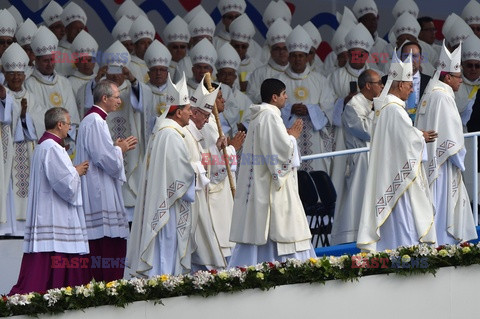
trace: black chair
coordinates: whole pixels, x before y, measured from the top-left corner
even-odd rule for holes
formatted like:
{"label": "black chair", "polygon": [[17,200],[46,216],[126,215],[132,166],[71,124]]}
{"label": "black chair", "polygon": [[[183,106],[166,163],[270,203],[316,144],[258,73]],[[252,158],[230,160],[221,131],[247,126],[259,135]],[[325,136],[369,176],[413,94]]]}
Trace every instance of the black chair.
{"label": "black chair", "polygon": [[316,220],[311,233],[317,235],[317,246],[319,238],[320,239],[322,246],[329,246],[329,236],[331,233],[334,214],[337,195],[333,184],[328,174],[324,171],[311,171],[310,175],[315,185],[320,201],[318,209],[318,213],[316,216]]}

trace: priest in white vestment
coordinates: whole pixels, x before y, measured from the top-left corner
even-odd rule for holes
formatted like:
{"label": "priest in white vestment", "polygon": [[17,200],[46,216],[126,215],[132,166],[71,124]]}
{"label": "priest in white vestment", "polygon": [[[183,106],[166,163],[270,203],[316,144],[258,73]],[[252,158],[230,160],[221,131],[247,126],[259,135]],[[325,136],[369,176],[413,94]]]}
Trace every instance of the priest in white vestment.
{"label": "priest in white vestment", "polygon": [[395,249],[400,246],[409,246],[423,243],[436,244],[436,239],[434,220],[434,210],[423,162],[427,161],[426,146],[425,141],[433,141],[436,135],[435,131],[422,132],[414,127],[405,109],[405,101],[413,89],[413,76],[411,56],[403,63],[394,55],[386,85],[379,98],[374,99],[375,115],[368,171],[365,186],[365,193],[357,240],[357,245],[360,249],[370,251],[382,251],[388,249]]}
{"label": "priest in white vestment", "polygon": [[37,137],[30,110],[35,109],[36,100],[33,95],[24,88],[25,71],[28,66],[29,58],[27,54],[17,43],[13,43],[4,53],[1,59],[6,81],[6,87],[7,91],[0,104],[1,148],[0,164],[3,168],[2,184],[0,188],[1,207],[0,234],[4,235],[23,236],[24,232],[28,199],[30,166]]}
{"label": "priest in white vestment", "polygon": [[258,68],[251,73],[249,80],[249,84],[247,88],[247,94],[254,103],[261,103],[260,91],[260,87],[264,80],[268,78],[277,78],[280,74],[284,73],[288,66],[288,50],[285,42],[292,29],[289,24],[279,17],[270,27],[266,35],[266,41],[269,47],[270,52],[270,56],[268,63]]}
{"label": "priest in white vestment", "polygon": [[188,45],[190,40],[190,32],[188,28],[188,24],[179,16],[175,16],[165,27],[162,34],[162,38],[163,42],[168,49],[171,55],[171,59],[168,72],[173,76],[175,74],[177,63],[183,59],[187,54]]}
{"label": "priest in white vestment", "polygon": [[[347,166],[344,172],[345,176],[345,187],[341,197],[337,196],[334,219],[331,236],[332,245],[357,241],[356,240],[361,213],[368,165],[368,152],[347,155]],[[360,90],[345,106],[342,116],[342,125],[344,130],[344,134],[346,149],[351,149],[368,147],[370,144],[374,115],[373,106],[373,99],[379,96],[383,88],[383,84],[380,75],[375,71],[370,69],[364,71],[358,78],[358,85]]]}
{"label": "priest in white vestment", "polygon": [[[76,138],[76,129],[80,123],[80,119],[76,105],[75,99],[71,85],[67,78],[57,73],[54,68],[55,66],[54,57],[58,42],[57,38],[48,28],[41,26],[36,33],[31,43],[32,50],[34,51],[36,57],[35,64],[35,69],[32,74],[25,82],[25,89],[35,95],[38,101],[36,105],[39,109],[31,110],[36,130],[42,134],[45,130],[43,117],[44,118],[45,111],[53,107],[63,107],[68,110],[72,120],[72,124],[66,143],[73,143]],[[72,155],[74,148],[70,147],[67,151]]]}
{"label": "priest in white vestment", "polygon": [[241,165],[238,181],[238,185],[234,204],[230,240],[237,243],[233,251],[228,267],[255,265],[262,262],[285,261],[289,258],[304,260],[315,256],[311,243],[311,234],[303,207],[298,193],[297,170],[300,160],[296,141],[302,129],[302,120],[297,119],[291,128],[287,130],[281,118],[280,109],[285,105],[287,98],[285,84],[277,79],[267,79],[262,84],[261,92],[263,104],[251,106],[252,118],[243,149],[244,154],[251,154],[250,161]]}
{"label": "priest in white vestment", "polygon": [[55,54],[55,58],[57,62],[55,65],[55,70],[61,75],[67,77],[73,74],[75,70],[75,59],[73,55],[73,42],[79,33],[86,28],[87,16],[84,10],[80,6],[73,2],[71,2],[62,10],[61,19],[65,28],[65,36],[59,41],[58,50]]}
{"label": "priest in white vestment", "polygon": [[[194,94],[190,97],[190,101],[192,108],[192,113],[189,123],[185,128],[185,141],[190,158],[191,165],[194,168],[196,184],[195,191],[195,200],[192,204],[192,243],[195,250],[192,255],[192,272],[199,270],[221,269],[226,267],[226,261],[221,249],[219,240],[215,231],[213,222],[212,213],[207,202],[208,198],[208,190],[210,181],[208,177],[210,168],[209,170],[208,162],[204,161],[204,155],[206,151],[202,145],[204,138],[201,132],[205,124],[209,121],[220,87],[211,93],[205,88],[203,78]],[[217,141],[218,147],[226,146],[226,138],[223,137]]]}
{"label": "priest in white vestment", "polygon": [[86,84],[96,76],[98,70],[98,66],[96,63],[96,57],[98,49],[98,45],[95,39],[86,31],[82,30],[76,37],[72,44],[72,49],[74,53],[78,55],[78,59],[75,64],[76,68],[72,75],[69,76],[68,79],[72,87],[74,93],[78,111],[80,118],[83,118],[84,114],[85,104],[84,106]]}
{"label": "priest in white vestment", "polygon": [[[134,54],[134,45],[131,39],[129,32],[134,20],[130,12],[129,15],[123,15],[117,22],[111,33],[114,41],[118,40],[123,44],[130,54]],[[127,0],[124,4],[129,3]]]}
{"label": "priest in white vestment", "polygon": [[82,177],[82,194],[92,262],[92,276],[98,281],[103,281],[107,282],[122,278],[124,269],[119,267],[113,267],[103,268],[103,263],[94,265],[93,259],[104,259],[111,258],[123,262],[126,254],[126,240],[129,234],[129,228],[122,193],[122,184],[126,182],[124,163],[124,154],[135,148],[137,141],[136,137],[118,138],[113,142],[106,120],[108,113],[115,111],[121,103],[120,94],[117,85],[113,82],[107,80],[97,83],[93,92],[95,104],[91,107],[80,124],[77,141],[77,151],[74,163],[80,163],[87,160],[90,164],[90,170],[88,175]]}
{"label": "priest in white vestment", "polygon": [[83,285],[89,282],[91,278],[88,266],[89,261],[88,256],[89,251],[86,225],[82,207],[81,184],[80,176],[85,175],[89,166],[89,162],[84,162],[74,167],[64,147],[62,139],[66,137],[71,123],[71,119],[66,108],[54,108],[47,111],[44,124],[47,130],[39,140],[33,156],[28,199],[27,219],[25,231],[22,262],[18,281],[9,294],[36,292],[44,292],[50,289],[70,286]]}
{"label": "priest in white vestment", "polygon": [[42,12],[40,17],[43,19],[43,23],[53,32],[59,41],[64,37],[65,33],[65,27],[61,19],[61,17],[63,10],[62,6],[55,1],[51,0]]}
{"label": "priest in white vestment", "polygon": [[[334,92],[326,78],[317,72],[312,72],[308,63],[307,56],[312,46],[311,38],[301,26],[297,26],[290,34],[286,40],[287,46],[289,50],[289,66],[285,72],[278,77],[286,85],[288,98],[287,104],[281,110],[283,119],[286,127],[289,129],[298,118],[303,120],[304,128],[298,139],[298,144],[301,156],[334,151],[335,134],[333,126]],[[300,168],[303,170],[322,170],[330,174],[330,159],[318,159],[318,160],[302,162]]]}
{"label": "priest in white vestment", "polygon": [[29,58],[29,63],[24,72],[27,79],[31,75],[34,69],[35,54],[34,54],[30,45],[34,35],[38,29],[35,23],[31,19],[27,18],[18,28],[15,34],[15,38],[17,39],[17,43],[22,47],[27,54]]}
{"label": "priest in white vestment", "polygon": [[432,90],[425,95],[420,104],[415,125],[419,130],[434,130],[438,132],[438,138],[427,146],[428,156],[428,167],[427,174],[435,209],[435,222],[437,237],[437,245],[456,244],[477,238],[475,226],[469,197],[462,178],[462,171],[466,170],[464,164],[466,151],[464,141],[461,119],[455,104],[454,93],[459,87],[462,81],[461,70],[461,54],[462,44],[451,54],[443,45],[436,72],[440,73],[439,78],[432,86]]}
{"label": "priest in white vestment", "polygon": [[191,114],[187,87],[185,79],[175,85],[171,81],[169,76],[167,87],[167,104],[169,108],[157,120],[153,134],[149,141],[145,158],[142,168],[140,192],[136,204],[131,236],[128,242],[125,277],[151,277],[157,275],[168,274],[175,275],[189,273],[191,269],[191,259],[192,249],[191,236],[192,218],[191,203],[195,198],[195,172],[190,162],[190,158],[184,141],[185,135],[184,127],[188,125]]}
{"label": "priest in white vestment", "polygon": [[142,15],[137,18],[133,23],[129,31],[130,36],[132,41],[134,45],[134,53],[131,57],[131,61],[128,67],[129,69],[139,82],[144,83],[148,83],[148,67],[144,60],[144,56],[147,49],[154,39],[155,35],[155,29],[152,23],[148,19],[147,17]]}

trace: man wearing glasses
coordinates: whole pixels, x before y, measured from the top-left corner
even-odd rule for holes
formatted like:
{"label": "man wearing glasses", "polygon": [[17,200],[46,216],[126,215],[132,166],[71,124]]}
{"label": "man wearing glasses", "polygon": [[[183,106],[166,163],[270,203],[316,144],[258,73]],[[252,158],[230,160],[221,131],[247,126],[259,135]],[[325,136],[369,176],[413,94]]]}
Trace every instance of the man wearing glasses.
{"label": "man wearing glasses", "polygon": [[427,175],[435,209],[435,223],[437,238],[437,245],[456,244],[477,238],[469,197],[461,175],[465,168],[465,156],[466,152],[464,141],[461,119],[456,106],[454,92],[458,90],[462,82],[460,65],[462,44],[451,54],[444,45],[440,55],[435,77],[440,73],[439,80],[430,85],[431,89],[420,102],[415,125],[420,130],[434,130],[438,132],[438,139],[431,141],[427,135],[426,142],[432,142],[427,145],[428,165]]}

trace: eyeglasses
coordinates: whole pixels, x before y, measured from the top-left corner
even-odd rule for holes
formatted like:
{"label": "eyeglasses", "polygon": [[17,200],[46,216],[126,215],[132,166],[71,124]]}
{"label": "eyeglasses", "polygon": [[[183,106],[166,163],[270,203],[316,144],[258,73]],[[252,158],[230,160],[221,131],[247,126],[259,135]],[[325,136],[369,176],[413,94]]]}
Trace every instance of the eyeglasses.
{"label": "eyeglasses", "polygon": [[450,73],[449,74],[449,75],[456,78],[460,79],[463,77],[461,75],[457,75]]}
{"label": "eyeglasses", "polygon": [[480,64],[476,63],[466,63],[465,66],[467,68],[474,69],[472,68],[479,69],[480,69]]}
{"label": "eyeglasses", "polygon": [[120,99],[120,96],[108,96],[108,98],[119,99]]}
{"label": "eyeglasses", "polygon": [[0,39],[0,45],[11,45],[13,42],[13,40],[10,40]]}
{"label": "eyeglasses", "polygon": [[72,124],[71,122],[62,121],[60,122],[69,126],[73,125]]}
{"label": "eyeglasses", "polygon": [[374,81],[376,82],[370,81],[366,82],[368,83],[374,84],[383,85],[383,83],[381,79],[378,81]]}

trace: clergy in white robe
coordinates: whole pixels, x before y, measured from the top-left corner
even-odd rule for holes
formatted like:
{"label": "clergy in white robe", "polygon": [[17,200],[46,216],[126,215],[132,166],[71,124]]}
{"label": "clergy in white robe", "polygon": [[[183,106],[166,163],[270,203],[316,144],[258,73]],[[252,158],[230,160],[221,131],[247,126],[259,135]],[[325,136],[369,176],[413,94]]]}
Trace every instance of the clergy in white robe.
{"label": "clergy in white robe", "polygon": [[149,141],[145,158],[142,168],[140,192],[136,204],[131,236],[128,242],[125,277],[150,277],[163,274],[184,274],[190,272],[192,251],[191,234],[192,219],[191,204],[195,197],[195,175],[184,140],[185,136],[184,127],[188,124],[191,113],[190,104],[182,104],[188,101],[188,92],[184,78],[183,82],[173,85],[169,79],[167,86],[167,100],[172,104],[163,116],[158,118],[152,135]]}
{"label": "clergy in white robe", "polygon": [[311,235],[305,213],[298,194],[297,169],[299,165],[299,153],[297,148],[295,135],[299,135],[302,128],[301,120],[296,121],[288,132],[281,119],[280,108],[284,106],[287,98],[285,84],[276,79],[266,79],[262,85],[262,98],[265,103],[251,106],[252,118],[243,149],[243,157],[248,153],[250,158],[240,167],[237,191],[235,197],[231,230],[230,240],[237,243],[233,251],[229,263],[229,267],[252,265],[263,262],[284,261],[288,258],[295,258],[303,260],[316,256],[310,243]]}
{"label": "clergy in white robe", "polygon": [[[88,175],[82,177],[82,194],[90,249],[92,258],[113,258],[124,262],[126,251],[126,241],[129,231],[122,193],[122,184],[126,182],[123,154],[133,149],[137,141],[133,136],[123,139],[117,139],[113,142],[106,120],[107,114],[117,109],[121,102],[118,87],[112,81],[101,81],[96,86],[94,90],[95,103],[87,113],[79,128],[77,143],[77,153],[73,163],[90,161],[90,170]],[[111,267],[105,268],[92,265],[92,275],[98,281],[104,280],[105,282],[122,278],[124,269]]]}
{"label": "clergy in white robe", "polygon": [[477,237],[472,211],[468,194],[462,178],[462,173],[465,169],[464,163],[466,151],[464,141],[461,119],[455,104],[454,93],[459,87],[462,80],[460,72],[449,74],[441,75],[432,92],[426,95],[422,100],[415,124],[419,130],[434,130],[438,132],[438,138],[427,145],[428,157],[428,169],[427,174],[435,209],[435,222],[437,237],[437,245],[453,244],[478,238]]}
{"label": "clergy in white robe", "polygon": [[[351,154],[347,156],[346,168],[344,172],[345,178],[345,187],[341,197],[337,196],[337,200],[335,209],[334,222],[332,228],[332,245],[356,241],[357,233],[362,207],[364,188],[368,166],[368,153],[361,153]],[[346,149],[353,149],[369,146],[374,115],[373,108],[373,98],[378,96],[383,88],[381,78],[378,73],[372,70],[366,70],[358,77],[358,84],[361,91],[357,94],[346,104],[341,118],[344,131],[344,136]]]}
{"label": "clergy in white robe", "polygon": [[[301,156],[334,151],[335,133],[333,125],[334,93],[328,81],[320,74],[316,72],[311,72],[310,68],[307,64],[307,55],[312,45],[311,37],[305,32],[301,26],[297,26],[290,34],[286,41],[289,52],[289,66],[285,72],[278,77],[286,85],[288,98],[287,104],[281,109],[283,119],[286,127],[290,128],[298,117],[303,120],[304,129],[297,140]],[[331,160],[327,158],[310,161],[301,162],[300,170],[322,170],[330,174],[330,166]]]}
{"label": "clergy in white robe", "polygon": [[88,267],[89,261],[87,255],[89,251],[85,218],[83,214],[80,177],[86,173],[88,168],[88,161],[74,167],[67,153],[62,145],[70,127],[71,119],[66,108],[55,108],[48,111],[45,117],[45,125],[48,131],[39,139],[39,144],[35,149],[31,172],[26,226],[25,233],[22,264],[17,284],[12,289],[10,294],[35,292],[43,292],[49,289],[86,284],[91,279]]}
{"label": "clergy in white robe", "polygon": [[134,54],[132,55],[130,64],[128,67],[134,76],[142,83],[147,83],[149,79],[148,76],[148,66],[144,60],[144,56],[149,46],[152,42],[154,38],[155,34],[155,30],[152,24],[146,16],[141,15],[134,21],[130,29],[129,33],[133,43],[134,43]]}
{"label": "clergy in white robe", "polygon": [[[207,202],[208,194],[208,186],[210,181],[207,176],[209,168],[203,160],[206,151],[201,144],[204,138],[200,131],[209,120],[214,102],[205,103],[207,95],[203,95],[201,86],[196,92],[191,100],[192,105],[195,105],[192,110],[192,115],[189,123],[185,128],[185,142],[190,158],[190,162],[195,172],[196,187],[195,188],[195,200],[191,205],[193,220],[192,227],[193,239],[192,243],[196,249],[192,255],[192,271],[201,270],[208,270],[214,268],[226,268],[226,262],[222,252],[218,238],[214,229],[212,214]],[[211,97],[210,100],[215,101],[218,89],[214,92],[210,93]],[[223,144],[227,140],[223,137]],[[208,93],[206,89],[203,90]]]}
{"label": "clergy in white robe", "polygon": [[358,230],[357,245],[361,249],[371,251],[382,251],[386,249],[394,249],[400,246],[409,246],[424,243],[434,244],[436,240],[434,221],[434,210],[423,163],[426,159],[425,142],[422,132],[413,127],[405,107],[404,101],[412,91],[411,82],[394,82],[394,87],[402,86],[403,94],[400,98],[393,94],[388,94],[380,107],[375,108],[375,125],[372,138],[370,156],[361,218]]}

